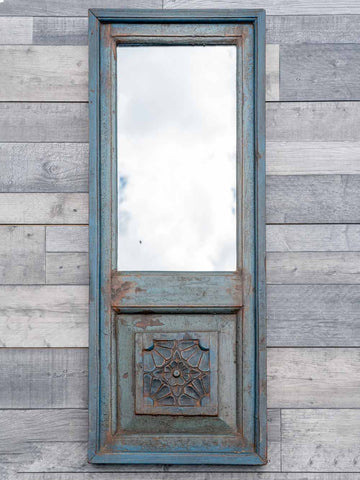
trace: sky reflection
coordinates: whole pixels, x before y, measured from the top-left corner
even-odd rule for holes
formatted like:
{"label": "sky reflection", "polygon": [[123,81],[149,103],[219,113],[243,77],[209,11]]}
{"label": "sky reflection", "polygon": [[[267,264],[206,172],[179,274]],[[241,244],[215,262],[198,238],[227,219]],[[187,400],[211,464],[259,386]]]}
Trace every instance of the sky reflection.
{"label": "sky reflection", "polygon": [[156,46],[152,47],[117,47],[118,147],[118,270],[235,271],[236,264],[236,46]]}

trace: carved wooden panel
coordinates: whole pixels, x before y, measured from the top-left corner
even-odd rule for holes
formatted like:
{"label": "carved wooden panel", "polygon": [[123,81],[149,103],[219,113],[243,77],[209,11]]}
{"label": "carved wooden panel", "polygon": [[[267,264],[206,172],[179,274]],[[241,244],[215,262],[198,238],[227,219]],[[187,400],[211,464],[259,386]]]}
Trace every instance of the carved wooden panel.
{"label": "carved wooden panel", "polygon": [[217,359],[217,332],[192,332],[183,333],[169,333],[135,334],[136,348],[136,413],[141,414],[188,415],[217,415],[218,411],[217,400],[217,374],[218,370]]}

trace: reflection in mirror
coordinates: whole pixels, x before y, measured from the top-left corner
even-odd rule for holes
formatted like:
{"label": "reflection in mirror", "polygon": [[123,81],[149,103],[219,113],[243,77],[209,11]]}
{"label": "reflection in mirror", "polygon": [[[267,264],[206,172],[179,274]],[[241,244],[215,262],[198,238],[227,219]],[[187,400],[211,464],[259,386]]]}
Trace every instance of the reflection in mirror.
{"label": "reflection in mirror", "polygon": [[207,271],[232,271],[236,269],[236,46],[119,46],[117,50],[117,119],[118,141],[118,270]]}

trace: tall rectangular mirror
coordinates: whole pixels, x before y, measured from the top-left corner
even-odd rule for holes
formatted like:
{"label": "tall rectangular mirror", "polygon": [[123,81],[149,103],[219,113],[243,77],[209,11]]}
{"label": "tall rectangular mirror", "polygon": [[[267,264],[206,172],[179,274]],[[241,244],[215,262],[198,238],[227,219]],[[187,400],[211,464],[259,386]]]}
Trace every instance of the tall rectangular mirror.
{"label": "tall rectangular mirror", "polygon": [[123,463],[263,465],[267,460],[266,437],[265,226],[265,159],[264,154],[265,110],[265,15],[263,11],[186,10],[93,10],[89,15],[90,101],[90,247],[89,460],[93,463]]}

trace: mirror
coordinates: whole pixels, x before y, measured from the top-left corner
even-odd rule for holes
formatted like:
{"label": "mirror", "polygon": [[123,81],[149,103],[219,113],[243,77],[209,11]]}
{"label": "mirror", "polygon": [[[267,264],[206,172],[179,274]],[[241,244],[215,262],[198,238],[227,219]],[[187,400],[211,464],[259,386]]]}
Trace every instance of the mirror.
{"label": "mirror", "polygon": [[133,271],[236,271],[236,46],[117,46],[117,144],[118,166],[118,270]]}

